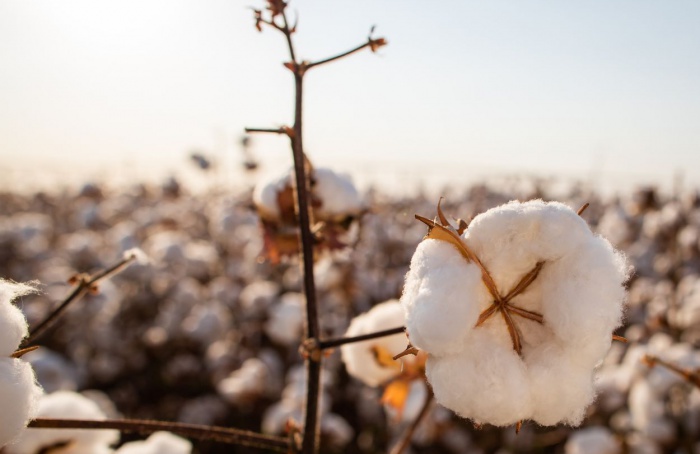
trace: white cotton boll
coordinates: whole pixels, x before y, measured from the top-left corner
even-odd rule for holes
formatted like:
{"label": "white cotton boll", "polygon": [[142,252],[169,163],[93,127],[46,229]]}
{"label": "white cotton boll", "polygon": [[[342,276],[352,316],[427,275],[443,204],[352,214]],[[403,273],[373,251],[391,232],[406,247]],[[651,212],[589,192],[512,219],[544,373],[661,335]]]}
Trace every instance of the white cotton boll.
{"label": "white cotton boll", "polygon": [[[349,374],[370,386],[377,386],[396,376],[400,373],[400,362],[385,364],[380,363],[377,359],[378,354],[388,355],[389,358],[405,350],[407,343],[406,336],[402,333],[360,342],[344,344],[341,348],[341,356]],[[404,312],[398,300],[391,300],[376,305],[369,311],[354,318],[345,334],[346,337],[353,337],[403,326],[404,322]]]}
{"label": "white cotton boll", "polygon": [[244,362],[240,369],[233,372],[226,378],[221,381],[217,386],[218,393],[231,403],[239,403],[246,399],[249,399],[263,394],[267,390],[268,377],[270,373],[268,366],[262,361],[256,358],[250,358]]}
{"label": "white cotton boll", "polygon": [[637,430],[646,436],[658,442],[664,442],[672,440],[675,435],[675,427],[673,423],[665,417],[664,403],[661,397],[656,394],[655,391],[647,381],[643,380],[638,380],[633,386],[630,392],[628,403],[630,411],[632,426]]}
{"label": "white cotton boll", "polygon": [[335,448],[341,448],[348,444],[353,439],[355,432],[345,419],[338,415],[333,413],[325,413],[321,420],[320,428],[326,442],[331,446]]}
{"label": "white cotton boll", "polygon": [[110,447],[106,445],[100,444],[85,445],[83,444],[70,444],[70,445],[53,448],[50,449],[50,454],[114,454],[115,451]]}
{"label": "white cotton boll", "polygon": [[[119,432],[115,430],[61,429],[45,429],[29,428],[24,430],[15,443],[5,448],[8,454],[22,454],[39,452],[43,448],[62,443],[74,443],[78,445],[103,445],[107,446],[119,441]],[[58,391],[41,397],[36,417],[70,419],[86,419],[101,420],[105,419],[105,415],[93,401],[79,394],[69,391]]]}
{"label": "white cotton boll", "polygon": [[349,176],[335,172],[327,168],[316,168],[313,172],[313,177],[315,184],[313,187],[313,192],[321,201],[321,205],[318,211],[320,216],[326,216],[331,217],[336,215],[357,214],[363,209],[363,204],[360,195]]}
{"label": "white cotton boll", "polygon": [[436,355],[446,354],[459,351],[464,344],[469,333],[468,328],[474,325],[478,319],[480,308],[490,302],[491,298],[481,280],[481,273],[475,266],[470,266],[453,246],[437,240],[425,240],[419,244],[411,262],[411,270],[407,276],[401,301],[406,313],[406,324],[412,345]]}
{"label": "white cotton boll", "polygon": [[168,432],[159,431],[152,434],[144,441],[138,441],[126,443],[115,452],[116,454],[190,454],[192,450],[192,444],[187,440]]}
{"label": "white cotton boll", "polygon": [[[0,411],[0,448],[16,439],[29,420],[35,417],[38,403],[42,390],[36,383],[33,370],[29,364],[20,359],[0,357],[0,403],[2,403],[2,411]],[[7,453],[12,454],[12,450]]]}
{"label": "white cotton boll", "polygon": [[264,327],[265,333],[275,342],[282,345],[288,345],[298,344],[301,338],[305,319],[304,302],[304,296],[299,293],[290,292],[282,295],[280,299],[280,303],[271,307],[268,311],[270,317]]}
{"label": "white cotton boll", "polygon": [[621,446],[610,430],[604,427],[597,426],[595,427],[588,427],[574,432],[569,438],[565,446],[565,454],[617,454],[621,452]]}
{"label": "white cotton boll", "polygon": [[246,286],[242,291],[240,295],[240,304],[245,311],[264,311],[277,297],[280,291],[280,285],[271,281],[255,281]]}
{"label": "white cotton boll", "polygon": [[30,363],[35,372],[38,382],[47,393],[49,393],[60,390],[76,390],[78,386],[77,382],[78,380],[77,373],[74,366],[68,362],[68,360],[61,355],[47,348],[43,347],[23,356],[22,359]]}
{"label": "white cotton boll", "polygon": [[13,299],[35,292],[35,288],[30,285],[16,283],[0,279],[0,357],[8,357],[16,351],[21,341],[28,333],[28,327],[27,322],[21,310],[13,304]]}
{"label": "white cotton boll", "polygon": [[598,232],[609,240],[613,244],[618,247],[623,245],[630,239],[632,235],[630,227],[630,222],[623,209],[618,206],[608,208],[598,223]]}
{"label": "white cotton boll", "polygon": [[538,265],[542,264],[539,273],[525,290],[508,302],[512,307],[540,314],[543,320],[542,325],[514,311],[508,311],[519,335],[522,346],[522,357],[517,356],[502,312],[498,309],[477,327],[479,315],[491,307],[494,299],[482,281],[482,272],[476,263],[467,261],[452,243],[435,239],[426,239],[418,247],[413,257],[401,300],[407,315],[407,330],[413,344],[429,354],[427,372],[438,402],[463,416],[482,422],[506,426],[522,419],[532,419],[546,426],[558,423],[579,424],[594,397],[593,370],[604,358],[611,344],[612,331],[620,325],[625,294],[623,286],[629,271],[624,257],[615,251],[606,240],[593,234],[584,220],[564,204],[537,201],[511,202],[476,216],[462,236],[462,242],[473,251],[489,272],[500,294],[504,297]]}
{"label": "white cotton boll", "polygon": [[260,180],[256,185],[253,191],[253,202],[262,217],[266,219],[274,220],[279,218],[280,214],[280,209],[278,203],[278,194],[291,184],[293,169],[285,171],[282,176],[278,175],[270,175]]}

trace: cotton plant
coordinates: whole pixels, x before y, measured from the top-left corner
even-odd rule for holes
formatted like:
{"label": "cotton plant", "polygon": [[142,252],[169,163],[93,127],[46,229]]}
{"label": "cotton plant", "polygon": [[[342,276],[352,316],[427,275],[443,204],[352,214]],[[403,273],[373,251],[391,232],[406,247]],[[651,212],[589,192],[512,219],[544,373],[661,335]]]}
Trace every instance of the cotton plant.
{"label": "cotton plant", "polygon": [[624,285],[629,269],[624,257],[603,238],[594,234],[577,212],[560,203],[534,200],[526,202],[513,201],[476,216],[469,225],[461,220],[458,228],[452,227],[438,206],[438,218],[434,221],[418,216],[430,229],[412,258],[401,301],[405,311],[407,332],[413,346],[427,353],[426,373],[438,403],[479,424],[486,423],[498,426],[519,425],[525,419],[547,426],[563,423],[576,426],[582,421],[586,409],[594,398],[594,370],[610,348],[613,330],[620,326],[625,295]]}
{"label": "cotton plant", "polygon": [[[118,430],[102,429],[97,430],[87,429],[63,429],[25,428],[15,442],[5,447],[6,454],[39,454],[50,448],[60,447],[60,454],[106,453],[112,452],[110,445],[115,444],[120,439]],[[107,417],[96,402],[78,393],[71,391],[58,391],[43,396],[39,399],[36,417],[46,418],[103,420]]]}
{"label": "cotton plant", "polygon": [[[422,395],[421,404],[425,400],[424,371],[425,355],[405,356],[400,362],[393,359],[395,355],[404,351],[407,343],[405,334],[401,333],[354,343],[347,343],[341,346],[341,356],[348,373],[370,387],[384,386],[384,391],[381,401],[400,418],[408,403],[416,402],[415,396]],[[359,315],[352,320],[344,337],[354,337],[395,328],[404,324],[405,316],[400,302],[394,299],[378,304],[367,312]],[[419,382],[422,386],[416,386]]]}
{"label": "cotton plant", "polygon": [[[355,222],[365,211],[365,205],[358,191],[349,177],[327,168],[312,168],[310,173],[312,218],[315,223],[313,227],[320,241],[318,245],[318,249],[336,250],[345,248],[350,240]],[[295,182],[293,170],[291,169],[280,176],[274,176],[259,182],[253,190],[253,201],[261,221],[264,239],[264,256],[273,263],[279,262],[282,257],[294,255],[299,251],[294,189]]]}
{"label": "cotton plant", "polygon": [[41,387],[37,384],[34,372],[30,364],[21,358],[23,351],[19,350],[21,341],[28,335],[28,327],[26,319],[20,309],[13,304],[13,300],[34,291],[33,286],[0,280],[0,401],[2,409],[0,413],[0,448],[15,441],[28,422],[36,416],[38,401],[42,393]]}

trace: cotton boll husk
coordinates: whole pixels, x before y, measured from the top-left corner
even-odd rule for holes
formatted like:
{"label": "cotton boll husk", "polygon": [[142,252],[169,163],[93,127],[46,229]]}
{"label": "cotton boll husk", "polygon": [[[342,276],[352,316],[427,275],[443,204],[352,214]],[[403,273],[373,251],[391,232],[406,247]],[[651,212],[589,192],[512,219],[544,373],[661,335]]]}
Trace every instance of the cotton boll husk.
{"label": "cotton boll husk", "polygon": [[410,271],[407,275],[401,301],[406,313],[406,327],[413,345],[434,355],[440,355],[458,352],[465,343],[470,328],[474,326],[478,318],[480,308],[487,305],[491,298],[481,280],[481,272],[474,264],[468,264],[453,246],[437,240],[429,239],[419,244],[411,261]]}
{"label": "cotton boll husk", "polygon": [[0,358],[0,403],[2,403],[2,411],[0,411],[0,448],[16,439],[29,420],[35,417],[39,398],[42,394],[42,390],[36,383],[33,370],[30,365],[21,359],[9,358]]}
{"label": "cotton boll husk", "polygon": [[[119,441],[119,432],[115,430],[57,429],[43,429],[29,428],[24,430],[15,443],[5,448],[9,454],[18,454],[35,453],[46,447],[65,442],[71,442],[84,445],[109,445]],[[77,393],[69,391],[58,391],[51,394],[42,396],[40,400],[36,417],[49,418],[76,419],[89,419],[100,420],[105,419],[105,415],[93,401]]]}
{"label": "cotton boll husk", "polygon": [[530,381],[533,406],[533,413],[531,419],[542,425],[554,425],[561,421],[574,426],[579,425],[584,416],[586,407],[592,402],[595,395],[591,368],[579,366],[569,352],[555,343],[541,345],[534,349],[525,352],[525,360]]}
{"label": "cotton boll husk", "polygon": [[0,357],[8,357],[16,351],[21,341],[28,333],[28,327],[27,322],[21,310],[11,302],[16,298],[34,292],[35,288],[30,285],[16,283],[0,279]]}
{"label": "cotton boll husk", "polygon": [[617,454],[621,452],[621,448],[619,443],[609,429],[597,426],[599,427],[588,427],[574,432],[569,438],[565,446],[565,454]]}
{"label": "cotton boll husk", "polygon": [[190,454],[192,450],[192,444],[187,440],[168,432],[161,431],[152,433],[145,441],[138,441],[126,443],[115,452],[116,454]]}
{"label": "cotton boll husk", "polygon": [[[407,344],[407,339],[403,332],[395,335],[360,342],[344,344],[341,348],[341,356],[349,374],[370,386],[377,386],[397,375],[400,371],[400,363],[396,363],[397,367],[385,366],[376,361],[374,349],[378,348],[392,356],[403,351]],[[404,312],[398,300],[391,300],[376,305],[369,311],[354,318],[344,336],[353,337],[402,326],[404,322]]]}
{"label": "cotton boll husk", "polygon": [[313,192],[321,201],[321,205],[318,211],[319,216],[330,217],[340,214],[357,214],[362,210],[363,204],[359,194],[349,176],[337,173],[330,169],[324,168],[315,168],[312,176],[314,180]]}
{"label": "cotton boll husk", "polygon": [[426,374],[435,394],[437,402],[462,416],[473,420],[478,423],[486,422],[499,426],[508,426],[531,416],[532,410],[528,372],[524,364],[511,347],[494,344],[488,334],[482,330],[475,330],[461,352],[437,358],[429,356],[426,365]]}

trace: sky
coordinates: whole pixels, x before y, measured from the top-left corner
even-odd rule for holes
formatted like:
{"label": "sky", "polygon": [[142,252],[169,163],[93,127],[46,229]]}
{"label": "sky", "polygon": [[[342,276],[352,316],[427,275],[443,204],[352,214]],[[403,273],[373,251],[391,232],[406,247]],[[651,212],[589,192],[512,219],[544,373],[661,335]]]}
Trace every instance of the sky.
{"label": "sky", "polygon": [[[364,43],[371,27],[390,44],[375,53],[365,51],[311,71],[305,79],[305,148],[315,164],[347,171],[360,179],[403,185],[422,179],[466,182],[499,174],[538,174],[580,179],[594,184],[670,183],[679,173],[687,185],[700,186],[700,2],[689,0],[658,1],[634,0],[567,2],[548,0],[460,0],[433,2],[413,0],[355,0],[351,2],[291,0],[290,11],[299,20],[294,42],[300,57],[314,62]],[[276,127],[293,122],[293,80],[281,63],[289,58],[283,36],[271,28],[256,32],[250,7],[263,7],[261,0],[0,0],[0,169],[4,186],[98,178],[127,180],[182,173],[191,150],[200,150],[217,160],[221,179],[236,178],[241,158],[238,143],[245,126]],[[266,170],[291,164],[288,142],[281,137],[255,136],[252,148]]]}

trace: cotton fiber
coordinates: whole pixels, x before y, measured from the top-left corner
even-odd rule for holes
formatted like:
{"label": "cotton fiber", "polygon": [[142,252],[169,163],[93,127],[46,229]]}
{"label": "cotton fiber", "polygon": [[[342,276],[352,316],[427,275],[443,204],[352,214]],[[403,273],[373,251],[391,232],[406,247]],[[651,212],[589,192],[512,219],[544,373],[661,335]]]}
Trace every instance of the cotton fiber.
{"label": "cotton fiber", "polygon": [[461,235],[451,227],[443,228],[444,218],[419,245],[412,259],[401,300],[406,314],[407,331],[413,345],[428,353],[426,372],[438,402],[474,422],[506,426],[528,418],[544,425],[563,423],[578,425],[584,417],[585,409],[594,400],[593,372],[610,347],[613,330],[620,325],[625,294],[623,284],[628,274],[627,262],[605,239],[592,233],[586,222],[575,211],[560,203],[536,200],[522,203],[514,201],[478,215]]}
{"label": "cotton fiber", "polygon": [[34,372],[30,364],[19,358],[13,358],[12,354],[19,349],[20,342],[28,333],[27,323],[23,313],[11,302],[17,297],[34,291],[32,286],[0,280],[0,402],[2,406],[0,413],[0,448],[14,440],[29,421],[35,416],[37,401],[43,392],[36,382]]}
{"label": "cotton fiber", "polygon": [[125,444],[114,453],[116,454],[190,454],[192,450],[192,445],[189,441],[185,439],[167,432],[156,432],[151,435],[144,441],[140,441],[130,442]]}

